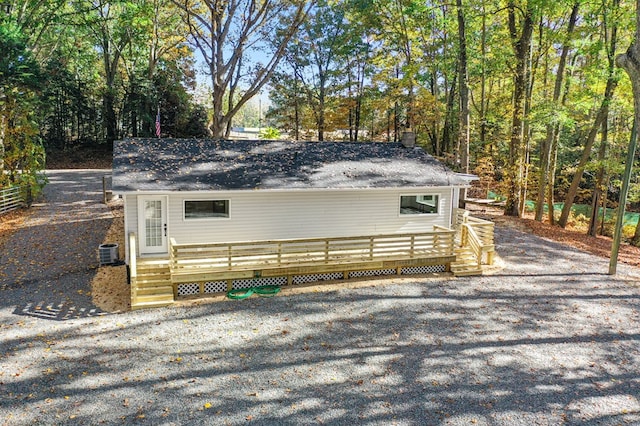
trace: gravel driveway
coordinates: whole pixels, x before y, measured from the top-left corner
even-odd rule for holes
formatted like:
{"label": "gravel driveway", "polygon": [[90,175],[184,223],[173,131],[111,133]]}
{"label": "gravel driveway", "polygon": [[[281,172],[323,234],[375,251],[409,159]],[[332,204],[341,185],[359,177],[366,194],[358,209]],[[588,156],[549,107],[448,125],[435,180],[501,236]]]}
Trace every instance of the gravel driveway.
{"label": "gravel driveway", "polygon": [[[110,222],[110,212],[100,203],[100,172],[51,172],[46,202],[2,250],[0,268],[2,299],[0,303],[0,424],[14,425],[51,424],[129,424],[174,425],[190,424],[478,425],[640,424],[640,271],[620,265],[617,278],[606,275],[609,262],[509,228],[497,228],[498,251],[505,267],[498,275],[455,279],[407,278],[378,281],[376,286],[260,298],[103,315],[91,305],[87,292],[96,259],[95,251]],[[49,305],[55,313],[45,314]]]}

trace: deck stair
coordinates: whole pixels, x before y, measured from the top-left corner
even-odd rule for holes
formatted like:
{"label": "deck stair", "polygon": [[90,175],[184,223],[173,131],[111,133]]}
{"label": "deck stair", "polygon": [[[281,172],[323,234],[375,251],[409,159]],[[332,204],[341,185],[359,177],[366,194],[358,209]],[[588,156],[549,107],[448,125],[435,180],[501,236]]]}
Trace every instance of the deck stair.
{"label": "deck stair", "polygon": [[145,260],[139,259],[137,264],[135,278],[132,282],[132,301],[131,306],[132,310],[167,306],[174,303],[174,295],[169,266],[167,261],[149,260]]}
{"label": "deck stair", "polygon": [[478,263],[477,258],[471,248],[467,246],[455,248],[456,257],[456,261],[450,264],[450,269],[454,276],[465,276],[482,275],[482,267]]}

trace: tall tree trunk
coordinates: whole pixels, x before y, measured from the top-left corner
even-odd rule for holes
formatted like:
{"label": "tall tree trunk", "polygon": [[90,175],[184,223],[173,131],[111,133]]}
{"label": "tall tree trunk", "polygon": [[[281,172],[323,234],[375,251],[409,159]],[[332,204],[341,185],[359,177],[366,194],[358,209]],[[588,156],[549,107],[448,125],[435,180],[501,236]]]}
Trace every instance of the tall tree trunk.
{"label": "tall tree trunk", "polygon": [[637,141],[637,130],[640,123],[640,12],[640,0],[636,0],[635,31],[633,42],[624,54],[621,54],[616,57],[616,64],[625,70],[628,75],[631,82],[634,101],[634,114],[633,127],[631,133],[630,144],[628,149],[624,175],[622,181],[616,226],[614,233],[612,245],[612,251],[610,261],[609,274],[615,274],[616,272],[618,253],[622,227],[623,215],[627,199],[627,195],[633,163],[635,156]]}
{"label": "tall tree trunk", "polygon": [[491,149],[486,145],[487,127],[487,120],[486,116],[488,108],[488,102],[486,94],[486,54],[487,50],[486,41],[487,36],[486,31],[486,18],[485,3],[483,0],[482,5],[482,20],[481,43],[481,93],[479,117],[480,123],[480,131],[479,136],[481,145],[484,149],[485,153],[490,153]]}
{"label": "tall tree trunk", "polygon": [[[460,95],[459,132],[458,141],[460,164],[462,172],[469,173],[469,158],[470,128],[469,121],[470,117],[469,108],[469,99],[468,76],[467,55],[466,32],[464,15],[462,7],[462,0],[456,0],[459,43],[459,62],[458,66],[459,70],[459,87]],[[460,200],[460,207],[464,207],[464,201],[466,198],[466,189],[464,189]]]}
{"label": "tall tree trunk", "polygon": [[103,96],[104,119],[103,119],[106,132],[106,140],[108,145],[112,146],[113,142],[117,139],[117,118],[115,110],[115,100],[114,87],[108,86]]}
{"label": "tall tree trunk", "polygon": [[603,162],[605,158],[608,136],[608,118],[605,118],[602,126],[601,141],[598,157],[599,168],[597,174],[596,182],[592,197],[592,207],[590,221],[587,234],[594,237],[597,235],[598,219],[598,213],[602,191],[605,173],[605,169]]}
{"label": "tall tree trunk", "polygon": [[0,86],[0,177],[4,176],[4,172],[5,166],[4,167],[5,149],[5,143],[7,120],[6,116],[7,112],[6,101],[6,97],[4,93],[4,88]]}
{"label": "tall tree trunk", "polygon": [[299,141],[300,136],[299,131],[300,133],[300,114],[299,112],[300,108],[297,96],[294,101],[294,116],[295,126],[294,133],[295,141]]}
{"label": "tall tree trunk", "polygon": [[[555,216],[554,198],[555,178],[557,164],[558,144],[562,128],[558,125],[553,136],[550,151],[549,167],[547,191],[548,218],[549,224],[554,225],[556,221]],[[565,87],[561,102],[561,106],[564,107],[567,101],[571,82],[571,78],[567,78],[565,82]],[[576,53],[571,62],[573,68],[579,56]]]}
{"label": "tall tree trunk", "polygon": [[227,87],[222,86],[212,74],[212,81],[213,85],[212,98],[213,113],[209,130],[211,134],[214,138],[222,138],[226,130],[226,116],[223,109],[224,103],[224,95]]}
{"label": "tall tree trunk", "polygon": [[353,96],[352,89],[352,76],[350,68],[347,72],[347,87],[348,89],[347,98],[349,101],[347,111],[348,122],[349,136],[349,142],[354,142],[354,117],[355,113],[354,109],[355,109],[352,103]]}
{"label": "tall tree trunk", "polygon": [[301,83],[299,79],[298,72],[294,72],[295,84],[295,88],[296,90],[294,96],[294,119],[295,123],[294,134],[295,142],[300,140],[301,116],[300,111],[301,108],[299,95],[297,94],[301,93],[300,83]]}
{"label": "tall tree trunk", "polygon": [[597,114],[593,125],[590,130],[579,162],[571,184],[567,194],[559,221],[559,225],[564,228],[567,224],[571,209],[576,196],[586,166],[589,161],[590,156],[597,134],[608,114],[608,107],[612,97],[617,81],[612,75],[608,80],[605,92],[605,97],[602,102],[599,110]]}
{"label": "tall tree trunk", "polygon": [[[354,141],[358,142],[359,138],[359,129],[361,124],[362,104],[364,92],[365,64],[359,72],[358,86],[355,111],[355,134]],[[373,140],[373,131],[374,133],[373,124],[373,118],[372,120],[372,126],[370,140]]]}
{"label": "tall tree trunk", "polygon": [[[456,97],[457,74],[454,74],[452,83],[446,95],[446,103],[445,120],[443,124],[442,135],[442,151],[444,154],[453,152],[452,141],[455,134],[453,127],[456,120],[454,112]],[[445,86],[447,83],[445,80]]]}
{"label": "tall tree trunk", "polygon": [[515,68],[512,119],[507,176],[508,186],[507,200],[505,208],[505,215],[520,216],[521,192],[523,183],[525,154],[523,129],[524,113],[524,104],[527,87],[527,65],[532,42],[533,26],[533,12],[529,3],[527,3],[521,25],[521,32],[519,37],[516,22],[516,7],[513,0],[508,2],[509,28],[510,35],[515,55],[516,64]]}
{"label": "tall tree trunk", "polygon": [[[535,216],[535,220],[541,221],[543,216],[544,204],[546,188],[549,182],[549,177],[552,145],[554,139],[559,132],[559,122],[555,121],[547,125],[545,140],[542,141],[540,151],[540,166],[538,188],[538,193]],[[575,3],[572,9],[568,24],[567,31],[557,69],[552,102],[554,108],[558,109],[563,83],[567,58],[571,46],[570,44],[576,24],[580,3]]]}
{"label": "tall tree trunk", "polygon": [[117,88],[116,87],[116,78],[118,74],[118,67],[120,60],[120,49],[123,47],[114,46],[110,41],[107,29],[103,28],[102,39],[103,61],[105,73],[106,87],[103,96],[103,103],[104,115],[103,120],[106,132],[106,142],[112,147],[114,142],[117,138],[117,117],[115,109]]}
{"label": "tall tree trunk", "polygon": [[[519,216],[523,216],[525,211],[528,192],[528,184],[530,164],[531,144],[532,130],[528,119],[523,120],[523,129],[522,134],[524,139],[523,144],[524,151],[523,158],[523,178],[520,193]],[[538,64],[538,60],[533,61],[533,48],[532,43],[529,48],[525,77],[526,87],[523,117],[529,117],[531,111],[533,87],[535,82],[534,73],[534,69],[537,69]],[[540,40],[538,44],[542,45],[543,22],[541,18],[539,25],[540,33]]]}
{"label": "tall tree trunk", "polygon": [[[589,133],[585,144],[584,149],[566,197],[559,222],[560,227],[566,227],[572,206],[580,184],[585,167],[589,160],[591,152],[596,136],[604,121],[608,116],[608,109],[618,81],[615,70],[615,55],[617,39],[617,24],[615,19],[611,31],[611,37],[608,48],[608,76],[603,100],[592,127]],[[619,4],[619,0],[614,0],[615,10],[617,10]]]}
{"label": "tall tree trunk", "polygon": [[321,77],[321,82],[318,102],[317,125],[318,137],[318,141],[324,141],[325,123],[325,93],[324,82]]}
{"label": "tall tree trunk", "polygon": [[399,118],[398,110],[399,112],[398,102],[395,102],[394,105],[394,142],[398,142],[399,141],[398,136],[399,138],[399,125],[400,127]]}

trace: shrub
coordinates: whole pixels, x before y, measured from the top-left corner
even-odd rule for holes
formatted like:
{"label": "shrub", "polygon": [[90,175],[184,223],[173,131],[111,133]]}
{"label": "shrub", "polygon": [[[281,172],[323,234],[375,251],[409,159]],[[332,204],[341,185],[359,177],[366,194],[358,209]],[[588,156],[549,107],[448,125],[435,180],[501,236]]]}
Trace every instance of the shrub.
{"label": "shrub", "polygon": [[261,139],[270,140],[276,140],[281,138],[281,134],[279,130],[275,128],[271,127],[266,127],[268,128],[261,129],[259,134],[259,138]]}

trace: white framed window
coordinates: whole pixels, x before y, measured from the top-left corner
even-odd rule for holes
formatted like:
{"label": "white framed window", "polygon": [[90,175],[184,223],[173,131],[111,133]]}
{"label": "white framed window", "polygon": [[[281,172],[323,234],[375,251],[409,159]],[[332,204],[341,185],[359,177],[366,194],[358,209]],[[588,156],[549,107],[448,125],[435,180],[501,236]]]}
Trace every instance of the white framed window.
{"label": "white framed window", "polygon": [[184,200],[184,220],[219,218],[229,218],[229,200]]}
{"label": "white framed window", "polygon": [[422,194],[418,195],[404,195],[400,196],[400,215],[415,214],[437,214],[439,211],[439,195],[435,194]]}

